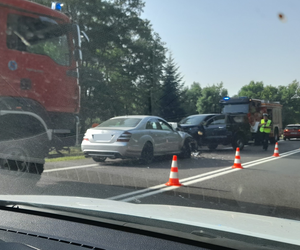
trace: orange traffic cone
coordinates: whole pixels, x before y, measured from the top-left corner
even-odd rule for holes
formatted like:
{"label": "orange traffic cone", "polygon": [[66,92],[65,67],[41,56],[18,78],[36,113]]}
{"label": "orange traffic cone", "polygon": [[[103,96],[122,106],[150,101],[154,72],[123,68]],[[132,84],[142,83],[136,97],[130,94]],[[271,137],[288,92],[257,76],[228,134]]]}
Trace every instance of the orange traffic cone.
{"label": "orange traffic cone", "polygon": [[165,185],[170,186],[181,186],[183,185],[179,182],[178,173],[177,156],[175,155],[174,154],[173,159],[171,169],[169,180],[170,181],[165,184]]}
{"label": "orange traffic cone", "polygon": [[241,166],[240,154],[240,150],[238,146],[236,149],[235,159],[234,162],[234,166],[233,164],[232,168],[243,169],[242,164]]}
{"label": "orange traffic cone", "polygon": [[278,142],[276,142],[273,156],[275,157],[279,157],[280,156],[279,153]]}

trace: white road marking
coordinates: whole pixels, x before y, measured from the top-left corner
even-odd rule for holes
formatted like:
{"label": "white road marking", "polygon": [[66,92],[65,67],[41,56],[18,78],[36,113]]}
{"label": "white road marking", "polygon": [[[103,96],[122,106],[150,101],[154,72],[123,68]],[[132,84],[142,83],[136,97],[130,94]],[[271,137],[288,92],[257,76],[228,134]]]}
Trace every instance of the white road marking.
{"label": "white road marking", "polygon": [[44,173],[47,172],[65,171],[66,170],[75,169],[86,168],[99,166],[97,167],[101,168],[105,168],[98,165],[100,164],[90,164],[88,165],[74,166],[61,168],[53,169],[45,170],[43,171]]}
{"label": "white road marking", "polygon": [[128,193],[123,194],[116,196],[108,198],[106,199],[115,200],[125,197],[138,194],[141,193],[147,192],[153,190],[165,187],[165,184],[162,184],[155,186],[144,189],[139,190]]}
{"label": "white road marking", "polygon": [[[115,200],[129,196],[138,195],[136,194],[144,193],[161,188],[166,188],[166,185],[165,184],[162,184],[158,185],[144,189],[139,190],[115,196],[106,199],[108,199]],[[227,167],[220,169],[194,176],[183,179],[180,180],[181,183],[187,181],[188,181],[209,175],[215,174],[221,172],[231,169],[233,168],[231,167]],[[253,163],[260,162],[270,159],[276,159],[275,157],[271,156],[269,157],[268,157],[252,161],[244,163],[242,163],[242,166],[246,166]],[[299,149],[291,151],[281,154],[283,156],[288,153],[290,153],[296,151],[297,151],[298,153]]]}
{"label": "white road marking", "polygon": [[[143,198],[152,195],[168,191],[179,188],[174,186],[166,186],[165,184],[162,184],[144,189],[131,192],[108,198],[106,199],[117,200],[125,197],[132,196],[126,199],[120,201],[131,201],[139,198]],[[220,169],[190,177],[183,179],[179,181],[186,186],[192,184],[200,182],[217,177],[223,175],[237,171],[241,169],[232,169],[232,167],[227,167]],[[272,156],[252,161],[244,163],[242,163],[243,168],[247,168],[267,162],[298,153],[300,152],[300,149],[293,150],[280,154],[280,157],[274,157]],[[54,169],[44,170],[44,174],[45,173],[70,170],[75,169],[95,167],[102,168],[106,168],[97,164],[90,164],[88,165],[83,165],[60,168]],[[140,193],[142,195],[135,196]]]}
{"label": "white road marking", "polygon": [[[205,178],[203,173],[201,178],[199,178],[199,174],[198,178],[195,176],[184,179],[180,181],[184,186],[187,186],[192,184],[197,183],[210,179],[218,177],[227,174],[242,170],[243,169],[232,169],[232,167],[228,167],[220,170],[214,171],[207,173],[206,174]],[[122,200],[120,201],[128,202],[134,200],[143,198],[160,193],[176,189],[181,187],[173,186],[163,186],[165,187],[151,192],[148,192],[150,188],[146,189],[144,189],[146,193],[140,195],[134,196]],[[242,163],[243,168],[247,168],[267,162],[280,159],[297,153],[300,153],[300,149],[296,149],[298,150],[289,151],[289,152],[282,153],[280,157],[269,157],[265,158],[261,161],[254,161],[254,163],[250,162],[243,164]],[[187,181],[187,179],[192,179],[191,181]],[[216,174],[211,174],[214,172]],[[138,190],[141,191],[143,190]]]}

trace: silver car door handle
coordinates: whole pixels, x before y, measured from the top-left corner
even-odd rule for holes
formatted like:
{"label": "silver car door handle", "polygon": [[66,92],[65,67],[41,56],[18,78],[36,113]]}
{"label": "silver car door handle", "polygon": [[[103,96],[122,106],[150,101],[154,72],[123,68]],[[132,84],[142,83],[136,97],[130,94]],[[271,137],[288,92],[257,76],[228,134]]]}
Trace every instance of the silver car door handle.
{"label": "silver car door handle", "polygon": [[222,128],[226,128],[224,127],[218,127],[221,129]]}

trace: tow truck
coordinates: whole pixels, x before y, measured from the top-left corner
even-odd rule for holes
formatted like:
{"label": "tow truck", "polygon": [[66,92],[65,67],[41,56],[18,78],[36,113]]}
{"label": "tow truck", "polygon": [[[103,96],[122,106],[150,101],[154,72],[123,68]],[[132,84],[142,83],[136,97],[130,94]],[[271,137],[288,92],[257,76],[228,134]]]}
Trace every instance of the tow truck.
{"label": "tow truck", "polygon": [[267,113],[269,117],[272,121],[272,125],[270,136],[270,143],[274,143],[278,141],[283,132],[282,121],[282,105],[278,102],[270,102],[265,100],[255,99],[245,97],[233,98],[225,97],[219,101],[222,109],[221,113],[226,114],[235,114],[239,113],[243,114],[247,114],[249,125],[250,123],[251,139],[256,144],[260,144],[260,139],[259,124],[263,116],[263,113]]}
{"label": "tow truck", "polygon": [[52,9],[42,5],[24,0],[0,0],[0,52],[1,56],[0,65],[0,168],[42,174],[46,156],[51,148],[61,149],[78,143],[79,120],[78,115],[80,107],[80,91],[78,66],[82,57],[79,26],[73,22],[69,17],[60,11],[61,7],[59,3],[52,4]]}

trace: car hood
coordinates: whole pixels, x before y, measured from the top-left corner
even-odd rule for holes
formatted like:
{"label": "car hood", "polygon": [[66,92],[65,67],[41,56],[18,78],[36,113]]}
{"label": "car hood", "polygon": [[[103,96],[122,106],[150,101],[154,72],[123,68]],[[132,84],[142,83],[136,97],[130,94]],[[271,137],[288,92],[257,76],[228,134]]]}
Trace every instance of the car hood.
{"label": "car hood", "polygon": [[199,125],[191,124],[179,124],[178,127],[187,128],[193,127],[197,127]]}
{"label": "car hood", "polygon": [[189,124],[190,125],[186,124],[181,124],[183,125],[178,125],[177,129],[178,128],[180,130],[188,132],[191,130],[196,129],[199,127],[197,125],[193,125]]}
{"label": "car hood", "polygon": [[226,211],[178,206],[162,205],[135,204],[103,199],[62,196],[19,195],[0,195],[0,203],[2,206],[11,205],[22,205],[46,208],[59,210],[74,209],[85,211],[92,211],[112,213],[129,216],[138,217],[200,227],[228,232],[236,234],[251,236],[274,241],[291,244],[300,245],[299,231],[300,225],[300,221],[250,214]]}

